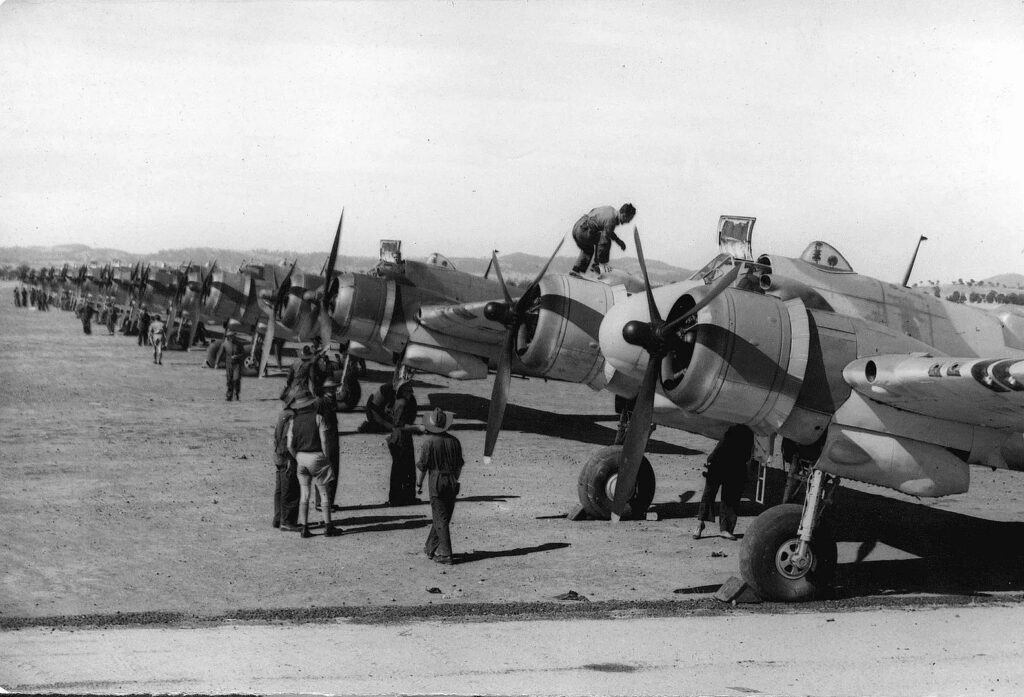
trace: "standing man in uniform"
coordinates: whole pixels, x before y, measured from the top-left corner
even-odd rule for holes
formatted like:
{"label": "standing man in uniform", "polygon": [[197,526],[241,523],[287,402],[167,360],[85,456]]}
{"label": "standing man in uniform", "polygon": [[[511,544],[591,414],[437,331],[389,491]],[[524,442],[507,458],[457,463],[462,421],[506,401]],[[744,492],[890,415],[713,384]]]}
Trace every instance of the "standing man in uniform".
{"label": "standing man in uniform", "polygon": [[614,233],[617,225],[629,223],[635,215],[636,209],[631,203],[625,203],[617,211],[611,206],[598,207],[593,209],[578,220],[572,230],[572,236],[580,250],[577,260],[572,269],[572,274],[583,275],[592,261],[592,269],[596,274],[601,272],[600,266],[609,263],[611,242],[615,242],[624,252],[626,244]]}
{"label": "standing man in uniform", "polygon": [[118,310],[116,306],[112,306],[108,314],[107,322],[107,326],[109,335],[114,335],[117,321],[118,317]]}
{"label": "standing man in uniform", "polygon": [[732,540],[737,539],[734,533],[738,515],[738,509],[746,480],[747,464],[751,458],[755,435],[747,425],[737,424],[730,427],[708,457],[705,474],[706,481],[698,512],[698,525],[693,534],[694,539],[700,539],[705,528],[705,523],[715,521],[715,499],[720,487],[722,492],[719,519],[720,536]]}
{"label": "standing man in uniform", "polygon": [[145,307],[142,307],[142,312],[139,321],[139,326],[138,345],[143,346],[147,345],[149,340],[149,326],[151,322],[151,317]]}
{"label": "standing man in uniform", "polygon": [[149,339],[150,343],[153,347],[153,360],[155,364],[162,365],[162,355],[166,342],[166,326],[159,314],[156,314],[149,327]]}
{"label": "standing man in uniform", "polygon": [[417,404],[413,391],[411,381],[400,382],[396,389],[396,397],[390,418],[392,430],[386,439],[392,459],[389,486],[388,506],[403,506],[418,503],[415,493],[416,467],[412,431],[402,428],[413,425],[417,417]]}
{"label": "standing man in uniform", "polygon": [[[338,435],[338,428],[337,405],[336,401],[338,382],[332,377],[328,377],[322,387],[318,403],[318,408],[321,415],[327,423],[329,438],[326,451],[329,456],[333,476],[332,481],[326,484],[328,505],[334,506],[340,471],[340,457]],[[316,494],[317,508],[321,509],[324,503],[318,488]]]}
{"label": "standing man in uniform", "polygon": [[246,355],[244,343],[233,330],[229,330],[213,361],[214,366],[218,365],[222,355],[225,361],[226,381],[226,401],[240,400],[240,388],[242,373],[242,368]]}
{"label": "standing man in uniform", "polygon": [[92,328],[91,330],[92,318],[95,311],[91,303],[86,302],[81,309],[81,319],[83,327],[83,332],[86,334],[91,334]]}
{"label": "standing man in uniform", "polygon": [[294,412],[290,402],[279,412],[274,434],[274,462],[276,471],[275,480],[273,527],[285,531],[298,531],[302,529],[297,525],[300,490],[297,474],[297,463],[288,449],[287,435]]}
{"label": "standing man in uniform", "polygon": [[429,474],[429,493],[432,515],[432,526],[424,547],[425,554],[436,562],[449,565],[453,563],[450,526],[456,499],[460,489],[459,480],[464,463],[460,441],[448,432],[455,414],[437,408],[424,418],[423,428],[429,434],[421,447],[417,464],[417,491],[422,492],[423,480]]}

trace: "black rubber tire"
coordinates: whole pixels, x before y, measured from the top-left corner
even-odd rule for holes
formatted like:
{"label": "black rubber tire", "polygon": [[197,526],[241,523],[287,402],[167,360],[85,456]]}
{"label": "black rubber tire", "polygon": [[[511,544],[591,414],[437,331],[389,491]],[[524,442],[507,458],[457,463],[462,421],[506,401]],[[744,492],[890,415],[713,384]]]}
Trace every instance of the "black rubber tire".
{"label": "black rubber tire", "polygon": [[257,377],[259,368],[259,357],[258,355],[254,357],[248,355],[244,360],[242,370],[243,377]]}
{"label": "black rubber tire", "polygon": [[837,549],[834,535],[825,521],[819,521],[815,528],[811,543],[812,561],[809,569],[802,575],[785,575],[780,567],[787,558],[786,550],[793,550],[802,513],[802,505],[784,504],[769,509],[758,516],[743,537],[740,558],[740,570],[743,580],[765,601],[799,602],[810,600],[826,591],[830,586],[834,577],[837,563]]}
{"label": "black rubber tire", "polygon": [[[610,519],[612,502],[606,492],[606,485],[610,477],[619,471],[622,447],[613,445],[602,448],[594,453],[581,470],[578,481],[578,496],[581,504],[591,517],[602,520]],[[636,489],[623,519],[643,519],[653,499],[656,487],[655,473],[646,456],[641,462],[637,477]]]}
{"label": "black rubber tire", "polygon": [[223,340],[218,339],[210,343],[206,351],[206,366],[212,368],[224,368],[224,357],[221,358],[218,365],[214,365],[213,363],[222,344],[223,344]]}
{"label": "black rubber tire", "polygon": [[337,410],[343,412],[350,412],[359,406],[362,394],[360,386],[358,382],[353,382],[352,390],[341,387],[337,389]]}

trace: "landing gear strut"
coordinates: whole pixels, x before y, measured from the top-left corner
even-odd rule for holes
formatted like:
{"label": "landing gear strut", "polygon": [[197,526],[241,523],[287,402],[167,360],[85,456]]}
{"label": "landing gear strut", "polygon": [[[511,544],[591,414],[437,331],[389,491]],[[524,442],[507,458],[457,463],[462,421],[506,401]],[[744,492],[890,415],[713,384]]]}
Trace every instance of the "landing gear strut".
{"label": "landing gear strut", "polygon": [[835,573],[837,554],[835,539],[826,521],[821,520],[822,513],[832,501],[833,494],[840,480],[815,468],[808,481],[807,492],[803,507],[796,504],[785,504],[771,508],[758,516],[744,537],[740,560],[740,570],[744,581],[764,600],[793,602],[809,600],[829,587]]}

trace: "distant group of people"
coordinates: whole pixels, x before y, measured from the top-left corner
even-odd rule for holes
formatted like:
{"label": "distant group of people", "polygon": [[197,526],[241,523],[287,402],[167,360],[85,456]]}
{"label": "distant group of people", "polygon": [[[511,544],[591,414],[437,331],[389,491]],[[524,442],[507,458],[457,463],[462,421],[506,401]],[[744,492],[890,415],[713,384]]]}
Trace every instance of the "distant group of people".
{"label": "distant group of people", "polygon": [[15,286],[13,291],[15,307],[20,308],[28,308],[33,307],[39,311],[49,311],[53,298],[50,293],[34,287],[30,288],[23,286]]}

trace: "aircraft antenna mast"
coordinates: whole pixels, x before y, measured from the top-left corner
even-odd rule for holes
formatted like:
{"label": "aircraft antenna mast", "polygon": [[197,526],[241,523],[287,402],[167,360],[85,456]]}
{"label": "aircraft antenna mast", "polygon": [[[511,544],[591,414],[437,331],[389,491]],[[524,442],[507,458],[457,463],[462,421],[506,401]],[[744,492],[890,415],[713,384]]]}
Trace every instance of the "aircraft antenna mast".
{"label": "aircraft antenna mast", "polygon": [[921,235],[916,245],[914,253],[904,276],[902,283],[902,287],[908,287],[909,280],[914,266],[921,242],[929,239],[925,236]]}

